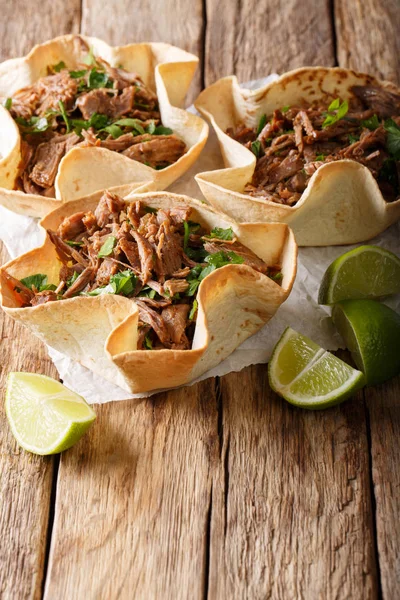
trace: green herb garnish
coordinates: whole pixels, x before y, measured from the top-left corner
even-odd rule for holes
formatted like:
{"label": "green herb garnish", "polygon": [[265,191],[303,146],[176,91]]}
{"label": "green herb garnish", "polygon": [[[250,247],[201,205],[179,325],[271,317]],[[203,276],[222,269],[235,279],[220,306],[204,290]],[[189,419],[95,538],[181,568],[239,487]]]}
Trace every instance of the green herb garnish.
{"label": "green herb garnish", "polygon": [[62,100],[59,100],[58,104],[60,109],[61,114],[66,126],[66,132],[69,133],[71,129],[70,121],[69,121],[65,107],[65,106]]}
{"label": "green herb garnish", "polygon": [[316,155],[315,160],[318,161],[324,161],[325,157],[325,155],[321,153],[321,154]]}
{"label": "green herb garnish", "polygon": [[79,242],[71,240],[65,240],[65,243],[72,247],[82,247],[84,244],[84,242],[82,241]]}
{"label": "green herb garnish", "polygon": [[8,97],[5,101],[4,103],[4,107],[8,110],[10,110],[12,106],[12,98]]}
{"label": "green herb garnish", "polygon": [[190,312],[188,318],[189,320],[193,320],[194,317],[196,313],[198,308],[198,304],[197,299],[194,299]]}
{"label": "green herb garnish", "polygon": [[112,236],[109,236],[106,240],[101,247],[99,252],[98,255],[99,258],[106,257],[112,254],[112,252],[115,246],[117,241],[116,237]]}
{"label": "green herb garnish", "polygon": [[137,133],[142,135],[146,133],[140,121],[136,119],[130,118],[125,118],[123,119],[119,119],[112,124],[124,127],[130,127],[134,129]]}
{"label": "green herb garnish", "polygon": [[156,291],[148,286],[144,286],[138,295],[139,297],[142,296],[154,299],[156,295]]}
{"label": "green herb garnish", "polygon": [[351,134],[348,134],[348,139],[350,143],[351,144],[355,143],[359,141],[359,137],[355,136]]}
{"label": "green herb garnish", "polygon": [[285,105],[281,110],[281,111],[283,114],[287,112],[288,112],[289,108],[290,110],[290,105]]}
{"label": "green herb garnish", "polygon": [[376,129],[380,126],[380,123],[376,114],[373,115],[373,116],[368,119],[361,121],[362,126],[367,128],[372,131]]}
{"label": "green herb garnish", "polygon": [[267,118],[266,114],[264,114],[260,117],[256,132],[256,136],[258,137],[258,136],[261,132],[265,126],[267,122]]}
{"label": "green herb garnish", "polygon": [[47,275],[43,274],[35,274],[30,276],[29,276],[20,280],[22,284],[33,291],[34,289],[39,292],[46,290],[56,290],[56,285],[47,283],[48,279]]}
{"label": "green herb garnish", "polygon": [[400,161],[400,128],[393,119],[389,119],[385,121],[384,127],[387,132],[387,138],[386,143],[389,153],[396,161]]}
{"label": "green herb garnish", "polygon": [[61,61],[52,67],[53,71],[58,72],[62,71],[61,70],[66,68],[66,64],[62,61]]}
{"label": "green herb garnish", "polygon": [[76,271],[75,270],[73,274],[71,277],[66,280],[66,284],[69,288],[75,282],[79,275],[80,274]]}
{"label": "green herb garnish", "polygon": [[112,87],[113,83],[109,80],[109,76],[104,72],[99,71],[95,68],[90,71],[88,82],[88,87],[91,89],[108,88]]}
{"label": "green herb garnish", "polygon": [[210,233],[210,237],[219,239],[223,240],[227,240],[231,241],[234,237],[234,233],[231,227],[230,227],[226,229],[216,227],[212,229]]}
{"label": "green herb garnish", "polygon": [[150,332],[149,332],[145,335],[143,343],[145,349],[150,350],[154,349],[153,348],[153,346],[152,341],[150,336]]}
{"label": "green herb garnish", "polygon": [[348,113],[349,106],[347,100],[341,103],[339,97],[338,99],[333,100],[329,106],[326,114],[325,112],[325,119],[322,125],[322,128],[325,128],[334,124],[344,117]]}
{"label": "green herb garnish", "polygon": [[158,210],[158,209],[149,206],[145,206],[144,208],[144,212],[146,213],[157,214]]}
{"label": "green herb garnish", "polygon": [[76,79],[86,76],[87,70],[77,70],[75,71],[73,70],[68,72],[71,78]]}
{"label": "green herb garnish", "polygon": [[261,149],[261,142],[259,141],[255,141],[251,143],[251,150],[256,157],[257,158],[259,158],[260,153]]}
{"label": "green herb garnish", "polygon": [[113,138],[114,139],[116,139],[123,135],[123,131],[122,130],[118,125],[112,124],[102,129],[101,131],[105,131],[110,134]]}

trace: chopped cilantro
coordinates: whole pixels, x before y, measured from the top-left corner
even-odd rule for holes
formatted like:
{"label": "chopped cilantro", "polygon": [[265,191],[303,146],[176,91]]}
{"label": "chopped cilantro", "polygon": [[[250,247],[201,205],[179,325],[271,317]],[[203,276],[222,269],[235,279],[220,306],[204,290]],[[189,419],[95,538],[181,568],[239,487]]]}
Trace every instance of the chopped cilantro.
{"label": "chopped cilantro", "polygon": [[386,143],[389,154],[398,162],[400,159],[400,128],[393,119],[387,119],[384,126],[387,133],[387,139]]}
{"label": "chopped cilantro", "polygon": [[278,282],[282,280],[283,276],[282,272],[278,272],[272,275],[269,275],[270,278],[276,282]]}
{"label": "chopped cilantro", "polygon": [[32,290],[34,289],[40,292],[46,290],[55,290],[56,286],[53,284],[47,284],[48,279],[46,274],[35,274],[30,276],[29,276],[20,280],[23,285]]}
{"label": "chopped cilantro", "polygon": [[74,271],[73,275],[69,278],[67,279],[66,283],[68,287],[72,287],[70,286],[75,282],[79,275],[79,273],[75,271]]}
{"label": "chopped cilantro", "polygon": [[259,158],[260,153],[261,149],[261,142],[259,141],[255,141],[251,143],[251,150],[256,157],[257,158]]}
{"label": "chopped cilantro", "polygon": [[190,312],[188,318],[189,320],[193,320],[194,317],[197,311],[198,307],[198,303],[196,299],[194,299]]}
{"label": "chopped cilantro", "polygon": [[59,106],[62,117],[66,125],[66,129],[67,133],[69,133],[71,129],[71,125],[66,112],[65,106],[62,100],[59,100],[58,104]]}
{"label": "chopped cilantro", "polygon": [[329,106],[326,114],[325,112],[325,119],[322,125],[322,128],[327,128],[325,127],[331,126],[341,119],[347,114],[349,108],[347,100],[341,103],[339,97],[338,99],[333,100]]}
{"label": "chopped cilantro", "polygon": [[75,71],[73,70],[68,72],[71,78],[76,79],[86,76],[87,70],[77,70]]}
{"label": "chopped cilantro", "polygon": [[58,72],[62,71],[61,70],[66,68],[66,64],[62,61],[61,61],[52,67],[53,71]]}
{"label": "chopped cilantro", "polygon": [[134,129],[137,133],[142,135],[145,134],[145,130],[142,125],[140,121],[138,119],[128,118],[124,118],[116,121],[112,124],[124,127],[130,127]]}
{"label": "chopped cilantro", "polygon": [[150,336],[150,332],[149,332],[145,335],[143,343],[145,349],[150,350],[154,349],[153,348],[153,346],[152,341]]}
{"label": "chopped cilantro", "polygon": [[141,296],[148,297],[152,299],[154,299],[156,295],[156,291],[148,286],[144,286],[138,295],[139,297]]}
{"label": "chopped cilantro", "polygon": [[154,120],[153,120],[147,125],[146,130],[146,132],[152,135],[153,135],[156,129],[156,125]]}
{"label": "chopped cilantro", "polygon": [[212,229],[210,233],[210,237],[219,239],[223,240],[227,240],[231,241],[234,237],[234,233],[231,227],[230,227],[226,229],[216,227]]}
{"label": "chopped cilantro", "polygon": [[355,143],[359,141],[359,137],[355,136],[351,135],[353,134],[348,134],[348,139],[350,143],[351,144]]}
{"label": "chopped cilantro", "polygon": [[188,223],[189,222],[183,221],[184,231],[184,251],[186,252],[188,245],[190,234],[190,227]]}
{"label": "chopped cilantro", "polygon": [[93,68],[90,72],[88,80],[88,87],[91,89],[107,88],[112,87],[113,83],[109,80],[109,76],[104,72],[98,71],[97,69]]}
{"label": "chopped cilantro", "polygon": [[88,65],[96,65],[96,59],[94,55],[93,47],[90,47],[89,53],[83,58],[83,62]]}
{"label": "chopped cilantro", "polygon": [[12,106],[12,98],[8,97],[5,101],[4,103],[4,107],[8,110],[10,110]]}
{"label": "chopped cilantro", "polygon": [[115,293],[122,295],[127,296],[131,295],[134,291],[136,286],[137,279],[133,272],[129,269],[117,273],[110,278],[110,283],[115,289]]}
{"label": "chopped cilantro", "polygon": [[169,135],[173,134],[173,132],[170,128],[160,125],[156,127],[153,133],[153,135]]}
{"label": "chopped cilantro", "polygon": [[145,206],[144,208],[144,212],[146,213],[157,214],[158,210],[158,209],[149,206]]}
{"label": "chopped cilantro", "polygon": [[321,153],[321,154],[316,155],[315,160],[318,161],[324,161],[325,157],[325,155]]}
{"label": "chopped cilantro", "polygon": [[204,259],[208,264],[214,266],[215,268],[219,268],[228,264],[242,264],[244,261],[244,259],[233,251],[224,252],[226,251],[221,251],[211,254]]}
{"label": "chopped cilantro", "polygon": [[261,132],[265,126],[267,122],[267,119],[266,114],[264,114],[260,117],[256,132],[256,136],[258,137],[258,136]]}
{"label": "chopped cilantro", "polygon": [[113,124],[110,125],[102,129],[102,131],[106,131],[108,133],[115,139],[119,138],[123,133],[122,129],[117,125]]}
{"label": "chopped cilantro", "polygon": [[361,121],[362,126],[367,128],[372,131],[378,128],[380,124],[379,120],[376,114],[373,115],[373,116],[368,119]]}
{"label": "chopped cilantro", "polygon": [[79,242],[71,240],[67,240],[65,241],[69,246],[74,247],[81,247],[85,244],[81,241]]}
{"label": "chopped cilantro", "polygon": [[288,112],[289,108],[290,110],[290,105],[285,105],[281,110],[281,111],[283,114],[287,112]]}
{"label": "chopped cilantro", "polygon": [[94,113],[88,122],[89,123],[89,127],[92,127],[99,130],[103,128],[108,125],[108,118],[106,115],[102,114]]}
{"label": "chopped cilantro", "polygon": [[101,247],[99,252],[98,255],[99,258],[105,257],[111,255],[114,248],[116,244],[117,239],[113,236],[109,236],[106,240]]}

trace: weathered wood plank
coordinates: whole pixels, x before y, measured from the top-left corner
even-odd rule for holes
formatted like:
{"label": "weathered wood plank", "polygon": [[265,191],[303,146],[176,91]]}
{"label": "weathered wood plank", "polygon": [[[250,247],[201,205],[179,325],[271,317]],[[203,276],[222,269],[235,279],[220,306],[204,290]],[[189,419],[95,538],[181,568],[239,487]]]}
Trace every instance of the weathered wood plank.
{"label": "weathered wood plank", "polygon": [[[0,471],[1,475],[0,492],[0,537],[1,541],[0,564],[0,597],[5,600],[35,598],[40,598],[42,585],[53,469],[53,460],[32,455],[19,448],[9,428],[5,412],[3,395],[0,411]],[[54,377],[55,369],[48,357],[44,347],[37,339],[28,334],[25,329],[1,312],[0,317],[1,344],[0,387],[4,390],[8,373],[12,371],[27,371],[40,372]],[[4,249],[1,256],[3,264],[7,257]]]}
{"label": "weathered wood plank", "polygon": [[[53,459],[33,456],[19,449],[8,427],[3,402],[0,411],[0,469],[1,475],[0,510],[0,537],[1,541],[0,564],[0,597],[6,599],[40,598],[43,581],[53,470]],[[38,5],[28,4],[19,0],[12,2],[0,0],[0,7],[2,18],[2,42],[0,52],[0,60],[16,57],[28,52],[34,44],[44,41],[62,33],[78,32],[80,20],[80,0],[74,0],[66,4],[60,0],[44,0]],[[15,370],[31,371],[57,377],[57,372],[49,359],[44,346],[25,329],[1,313],[0,322],[2,346],[1,357],[1,375],[0,384],[3,390],[9,372]],[[8,259],[4,249],[1,255],[2,263]]]}
{"label": "weathered wood plank", "polygon": [[369,73],[396,82],[400,82],[400,41],[398,33],[400,28],[400,9],[398,0],[353,0],[349,2],[345,0],[336,0],[335,5],[335,17],[337,37],[338,61],[340,65]]}
{"label": "weathered wood plank", "polygon": [[99,419],[84,440],[62,455],[58,482],[55,520],[45,600],[68,597],[72,600],[84,598],[108,599],[113,598],[173,599],[202,598],[205,586],[207,533],[213,467],[218,455],[217,414],[213,379],[193,387],[158,395],[135,406],[132,402],[113,403],[96,408]]}
{"label": "weathered wood plank", "polygon": [[259,2],[232,2],[228,0],[206,0],[207,12],[205,83],[208,85],[223,76],[235,74],[243,81],[259,78],[273,72],[281,73],[305,65],[333,65],[335,61],[329,0],[312,1],[287,0],[283,3],[279,0],[263,0]]}
{"label": "weathered wood plank", "polygon": [[[376,388],[366,388],[364,394],[368,408],[371,437],[372,476],[374,489],[375,511],[379,565],[382,592],[385,599],[389,600],[400,596],[400,500],[398,492],[400,485],[399,453],[400,415],[399,409],[400,387],[400,378]],[[335,3],[336,24],[338,39],[338,56],[340,65],[367,72],[398,83],[400,82],[400,42],[398,34],[400,26],[400,14],[399,5],[396,0],[388,0],[382,1],[372,0],[348,2],[341,0]]]}
{"label": "weathered wood plank", "polygon": [[[287,597],[322,598],[375,597],[376,580],[368,464],[368,443],[364,406],[356,399],[340,408],[313,414],[291,408],[272,394],[268,385],[265,365],[224,377],[221,382],[222,428],[222,464],[213,491],[209,590],[211,598],[249,597],[254,598],[274,598]],[[206,84],[224,75],[235,73],[240,81],[260,77],[273,71],[284,72],[302,65],[335,65],[334,43],[329,2],[289,2],[283,7],[281,2],[241,3],[224,3],[207,0],[208,27],[206,37]],[[224,22],[218,17],[224,13]]]}
{"label": "weathered wood plank", "polygon": [[399,491],[400,484],[400,377],[382,386],[366,389],[364,392],[370,415],[372,473],[376,506],[377,539],[382,592],[384,600],[389,600],[400,597],[400,499]]}
{"label": "weathered wood plank", "polygon": [[[82,11],[82,33],[89,35],[95,35],[114,45],[119,45],[136,42],[166,42],[177,46],[202,58],[203,34],[204,25],[202,0],[193,0],[189,3],[185,0],[165,0],[161,2],[154,0],[133,4],[128,0],[119,0],[117,5],[111,6],[101,0],[83,0]],[[188,101],[190,104],[198,94],[201,88],[202,72],[200,66],[195,75],[194,80],[188,94]]]}
{"label": "weathered wood plank", "polygon": [[362,395],[341,407],[319,412],[310,412],[295,409],[273,394],[269,389],[266,366],[262,365],[223,378],[221,382],[223,413],[221,430],[222,442],[222,463],[219,476],[214,486],[211,531],[210,578],[209,584],[210,598],[374,598],[376,593],[375,563],[373,557],[373,536],[371,531],[367,436]]}

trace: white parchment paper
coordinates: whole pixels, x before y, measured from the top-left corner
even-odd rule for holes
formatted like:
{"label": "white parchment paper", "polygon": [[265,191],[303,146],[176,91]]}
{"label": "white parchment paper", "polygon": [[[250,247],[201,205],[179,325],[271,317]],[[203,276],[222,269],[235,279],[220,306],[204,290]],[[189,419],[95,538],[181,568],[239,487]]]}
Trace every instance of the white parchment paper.
{"label": "white parchment paper", "polygon": [[[342,341],[332,325],[329,308],[318,305],[317,300],[320,282],[327,267],[336,258],[354,246],[336,246],[319,248],[300,248],[299,252],[297,277],[291,294],[286,302],[282,305],[273,319],[256,334],[247,340],[229,357],[219,365],[202,376],[196,381],[216,376],[221,376],[233,371],[239,371],[248,365],[267,362],[274,347],[286,326],[290,326],[308,336],[326,349],[335,350],[342,346]],[[90,403],[99,403],[148,396],[152,394],[130,394],[109,382],[49,346],[49,353],[65,385],[83,396]],[[45,235],[35,219],[18,215],[0,206],[0,238],[5,244],[12,258],[42,244]],[[223,164],[216,136],[210,127],[210,136],[205,148],[196,164],[181,178],[170,187],[169,191],[203,199],[201,192],[194,179],[195,173],[221,168]],[[397,223],[369,243],[381,246],[400,255],[400,223]],[[254,89],[278,77],[272,75],[268,78],[251,82],[243,85]],[[400,296],[389,299],[386,303],[400,313]]]}

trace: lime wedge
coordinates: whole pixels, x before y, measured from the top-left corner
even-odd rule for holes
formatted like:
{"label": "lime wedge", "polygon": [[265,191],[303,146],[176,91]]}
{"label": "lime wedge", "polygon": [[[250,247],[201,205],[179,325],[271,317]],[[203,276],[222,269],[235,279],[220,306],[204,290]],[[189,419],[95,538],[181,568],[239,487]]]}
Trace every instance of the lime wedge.
{"label": "lime wedge", "polygon": [[58,453],[69,448],[78,441],[91,425],[96,417],[95,413],[82,397],[76,394],[57,381],[46,376],[32,373],[14,372],[9,374],[6,392],[6,411],[9,423],[16,440],[24,449],[36,454],[45,455]]}
{"label": "lime wedge", "polygon": [[333,261],[325,273],[321,283],[318,300],[319,304],[330,305],[342,300],[368,298],[378,298],[394,294],[400,293],[400,259],[394,254],[389,251],[379,247],[370,245],[364,245],[347,252]]}
{"label": "lime wedge", "polygon": [[340,403],[352,395],[366,383],[362,373],[354,369],[330,353],[321,348],[310,339],[288,327],[278,342],[273,352],[268,368],[270,387],[290,403],[306,409],[322,409]]}
{"label": "lime wedge", "polygon": [[351,353],[356,366],[365,374],[367,385],[379,384],[391,378],[400,373],[400,315],[385,305],[373,300],[363,299],[365,300],[347,300],[334,305],[332,315],[333,321]]}

